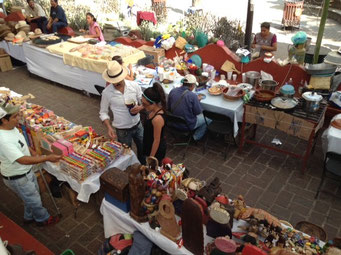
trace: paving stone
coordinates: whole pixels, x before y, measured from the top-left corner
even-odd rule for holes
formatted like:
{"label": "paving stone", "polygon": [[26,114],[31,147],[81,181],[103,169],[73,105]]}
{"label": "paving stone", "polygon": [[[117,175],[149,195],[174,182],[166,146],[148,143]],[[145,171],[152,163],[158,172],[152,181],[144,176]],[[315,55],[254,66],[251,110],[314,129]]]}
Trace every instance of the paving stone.
{"label": "paving stone", "polygon": [[230,173],[232,174],[228,175],[227,179],[224,181],[228,184],[229,184],[233,186],[237,184],[241,180],[241,176],[234,173]]}
{"label": "paving stone", "polygon": [[303,206],[310,207],[312,207],[314,204],[314,200],[309,199],[296,195],[295,195],[293,199],[293,203],[294,202]]}
{"label": "paving stone", "polygon": [[338,237],[338,227],[337,229],[336,225],[325,224],[324,227],[323,227],[327,234],[327,236],[328,240],[332,240],[334,237]]}
{"label": "paving stone", "polygon": [[245,176],[246,175],[248,170],[250,166],[243,163],[239,164],[234,170],[234,173],[241,176]]}
{"label": "paving stone", "polygon": [[79,239],[78,240],[79,244],[84,245],[82,246],[87,246],[89,243],[100,235],[103,235],[103,230],[102,226],[98,225],[95,225],[89,230],[85,233],[80,233],[81,235]]}
{"label": "paving stone", "polygon": [[91,241],[87,247],[89,251],[93,254],[97,254],[97,252],[103,243],[103,241],[98,241],[100,240],[96,239],[92,241],[92,243]]}
{"label": "paving stone", "polygon": [[239,158],[235,157],[233,157],[225,163],[225,165],[231,168],[236,169],[240,163],[241,163]]}
{"label": "paving stone", "polygon": [[289,207],[291,211],[297,214],[300,214],[302,218],[303,217],[307,217],[307,214],[308,216],[311,210],[311,207],[307,207],[300,204],[294,203],[293,201]]}
{"label": "paving stone", "polygon": [[303,221],[305,220],[304,216],[301,215],[295,212],[293,213],[292,213],[290,218],[289,221],[293,226],[294,228],[298,222]]}
{"label": "paving stone", "polygon": [[254,186],[250,188],[249,189],[248,193],[244,196],[245,201],[249,201],[246,203],[250,206],[255,206],[260,196],[263,192],[263,189]]}
{"label": "paving stone", "polygon": [[[316,212],[322,213],[324,214],[329,212],[330,204],[330,203],[318,200],[316,202],[313,210]],[[335,216],[334,213],[335,210],[331,210],[333,211],[329,213],[329,216]],[[335,211],[338,213],[335,215],[340,215],[341,218],[341,212],[339,211]]]}
{"label": "paving stone", "polygon": [[207,168],[203,169],[197,177],[198,179],[202,180],[206,180],[211,177],[216,173],[216,171],[210,168]]}
{"label": "paving stone", "polygon": [[293,193],[290,193],[284,190],[282,191],[278,194],[276,201],[275,199],[275,204],[276,204],[283,207],[288,207],[288,206],[290,203],[294,195]]}
{"label": "paving stone", "polygon": [[100,213],[99,211],[94,211],[89,217],[84,220],[84,222],[87,226],[92,227],[100,222],[102,222],[103,218],[103,217]]}
{"label": "paving stone", "polygon": [[270,211],[271,213],[281,220],[289,221],[287,220],[289,220],[291,215],[291,211],[288,209],[284,207],[278,206],[280,205],[274,204],[276,205],[273,205]]}
{"label": "paving stone", "polygon": [[78,255],[78,254],[85,255],[91,255],[89,254],[93,255],[93,253],[88,250],[84,247],[82,246],[78,243],[74,243],[70,248],[74,253]]}
{"label": "paving stone", "polygon": [[264,205],[262,206],[268,207],[272,206],[278,194],[270,191],[269,190],[265,190],[267,191],[264,191],[259,200],[259,204]]}
{"label": "paving stone", "polygon": [[309,217],[308,220],[310,222],[317,225],[322,227],[326,219],[325,215],[320,213],[314,212],[312,212]]}

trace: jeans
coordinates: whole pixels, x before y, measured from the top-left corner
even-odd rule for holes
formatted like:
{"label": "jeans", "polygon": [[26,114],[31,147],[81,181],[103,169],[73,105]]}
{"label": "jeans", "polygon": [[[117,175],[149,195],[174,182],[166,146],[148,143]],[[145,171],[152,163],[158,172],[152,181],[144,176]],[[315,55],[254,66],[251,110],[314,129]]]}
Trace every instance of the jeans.
{"label": "jeans", "polygon": [[39,188],[35,174],[31,171],[25,176],[15,180],[11,180],[3,179],[4,184],[17,194],[24,202],[24,220],[30,220],[34,219],[37,222],[43,222],[47,220],[50,216],[46,208],[43,208],[41,198],[39,192]]}
{"label": "jeans", "polygon": [[[196,129],[193,135],[193,139],[196,141],[200,140],[205,134],[207,129],[206,123],[203,114],[199,114],[201,115],[197,115],[197,121],[194,129]],[[209,119],[208,119],[206,119],[208,125],[213,121]]]}
{"label": "jeans", "polygon": [[46,21],[47,23],[47,18],[45,17],[40,17],[38,18],[33,20],[29,23],[36,23],[39,29],[40,28],[43,32],[44,30],[44,25]]}
{"label": "jeans", "polygon": [[[53,33],[55,33],[59,30],[58,29],[65,27],[67,27],[67,24],[63,22],[58,22],[60,21],[52,23],[51,28],[51,32]],[[47,33],[49,32],[47,28],[48,21],[46,20],[44,23],[44,27],[43,25],[44,31],[42,32]]]}
{"label": "jeans", "polygon": [[119,142],[123,144],[123,143],[128,145],[130,148],[132,144],[132,140],[133,140],[136,146],[137,150],[137,155],[138,159],[143,166],[146,162],[143,151],[143,127],[141,123],[139,123],[136,127],[128,129],[116,129],[116,134]]}

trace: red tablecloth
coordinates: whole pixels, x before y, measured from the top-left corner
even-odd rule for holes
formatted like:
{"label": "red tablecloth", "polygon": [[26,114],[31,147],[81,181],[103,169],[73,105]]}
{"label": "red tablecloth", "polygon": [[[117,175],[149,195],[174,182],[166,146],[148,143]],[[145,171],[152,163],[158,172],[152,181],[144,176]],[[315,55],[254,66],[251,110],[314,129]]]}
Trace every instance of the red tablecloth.
{"label": "red tablecloth", "polygon": [[137,25],[140,25],[143,20],[147,20],[148,21],[153,22],[153,23],[155,26],[157,22],[154,12],[148,12],[142,11],[138,11],[137,14]]}
{"label": "red tablecloth", "polygon": [[[8,240],[9,244],[18,244],[22,246],[24,250],[33,250],[39,255],[53,255],[53,252],[52,252],[45,246],[19,226],[6,216],[2,213],[0,211],[0,225],[2,226],[0,229],[0,234],[1,238],[3,241]],[[42,228],[40,231],[44,231]]]}

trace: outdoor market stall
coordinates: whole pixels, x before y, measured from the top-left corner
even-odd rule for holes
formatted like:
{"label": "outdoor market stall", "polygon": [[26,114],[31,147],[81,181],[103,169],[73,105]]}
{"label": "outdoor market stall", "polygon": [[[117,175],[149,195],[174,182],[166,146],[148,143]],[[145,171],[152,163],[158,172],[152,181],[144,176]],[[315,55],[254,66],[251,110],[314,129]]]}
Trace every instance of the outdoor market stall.
{"label": "outdoor market stall", "polygon": [[33,95],[23,96],[12,91],[7,88],[0,87],[0,98],[4,99],[8,98],[15,103],[22,105],[20,114],[21,114],[20,128],[29,146],[35,150],[38,154],[43,154],[56,153],[64,156],[59,163],[46,162],[41,166],[60,181],[65,181],[70,185],[72,189],[78,193],[77,200],[88,203],[90,195],[98,191],[100,187],[99,179],[102,172],[113,167],[124,170],[129,166],[138,162],[134,152],[130,150],[124,150],[121,144],[115,142],[105,141],[104,137],[98,136],[91,127],[83,127],[70,122],[61,117],[57,116],[51,111],[41,106],[27,103],[26,100],[33,97]]}
{"label": "outdoor market stall", "polygon": [[[324,117],[326,110],[326,104],[322,104],[317,112],[311,113],[304,110],[302,98],[297,106],[289,111],[285,112],[272,109],[269,105],[263,102],[259,102],[253,99],[249,103],[244,106],[244,110],[243,123],[241,131],[241,138],[239,150],[240,152],[243,148],[244,143],[250,143],[287,154],[294,157],[301,158],[302,160],[302,172],[304,173],[314,142],[317,136],[317,132],[322,128],[324,121]],[[246,123],[249,123],[280,130],[286,133],[307,141],[307,146],[305,152],[301,154],[294,153],[290,150],[285,150],[279,147],[270,146],[270,145],[258,142],[245,138],[245,129]]]}
{"label": "outdoor market stall", "polygon": [[[182,179],[182,175],[173,175],[177,169],[185,169],[183,165],[175,165],[168,158],[159,169],[153,164],[145,166],[135,165],[127,169],[129,173],[129,181],[123,177],[116,180],[111,179],[116,175],[114,170],[108,171],[103,179],[109,186],[104,187],[105,197],[102,202],[100,210],[103,216],[104,232],[106,238],[134,233],[138,231],[155,244],[165,251],[172,254],[210,254],[211,249],[218,248],[212,244],[217,244],[216,240],[227,238],[230,242],[232,253],[243,243],[245,246],[242,255],[268,254],[273,247],[295,251],[299,254],[320,254],[325,243],[319,240],[326,236],[311,237],[293,228],[288,222],[282,221],[264,210],[248,207],[244,198],[240,196],[233,200],[229,199],[226,194],[221,194],[220,181],[217,177],[209,183],[202,182],[194,178],[186,178]],[[129,188],[130,198],[125,196],[127,184]],[[270,238],[265,226],[270,226]],[[150,157],[148,162],[153,162],[154,158]],[[114,249],[119,249],[112,242]]]}
{"label": "outdoor market stall", "polygon": [[0,41],[0,48],[6,49],[4,50],[12,57],[24,63],[26,63],[26,58],[24,53],[23,46],[22,44],[15,44],[11,42],[9,42],[2,40],[4,41]]}

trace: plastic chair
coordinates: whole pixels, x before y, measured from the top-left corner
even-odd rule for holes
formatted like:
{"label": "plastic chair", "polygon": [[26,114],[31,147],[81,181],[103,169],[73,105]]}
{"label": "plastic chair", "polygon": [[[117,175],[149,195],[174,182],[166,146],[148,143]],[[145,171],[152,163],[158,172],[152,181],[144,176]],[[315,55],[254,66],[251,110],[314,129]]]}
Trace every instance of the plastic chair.
{"label": "plastic chair", "polygon": [[[171,134],[175,139],[180,137],[184,137],[185,138],[185,142],[175,143],[172,145],[177,146],[186,146],[183,156],[184,159],[189,145],[192,139],[195,129],[191,130],[188,125],[188,124],[184,118],[180,116],[177,116],[167,111],[165,115],[166,119],[166,128],[167,132]],[[185,126],[186,130],[175,128],[175,126],[179,126],[177,125]]]}
{"label": "plastic chair", "polygon": [[328,172],[335,176],[340,177],[341,177],[341,154],[340,154],[333,152],[327,152],[325,158],[324,163],[324,167],[321,178],[321,181],[318,188],[317,192],[315,196],[315,200],[318,197],[319,193],[325,178],[327,173]]}
{"label": "plastic chair", "polygon": [[[228,116],[204,110],[203,113],[204,117],[207,127],[208,132],[215,134],[218,134],[226,136],[232,136],[234,143],[237,145],[235,140],[233,136],[233,124],[229,117]],[[224,158],[226,160],[227,149],[229,145],[226,141],[225,145]],[[203,153],[205,153],[208,140],[208,136],[207,135],[203,150]],[[208,119],[212,120],[212,122],[208,124]]]}

